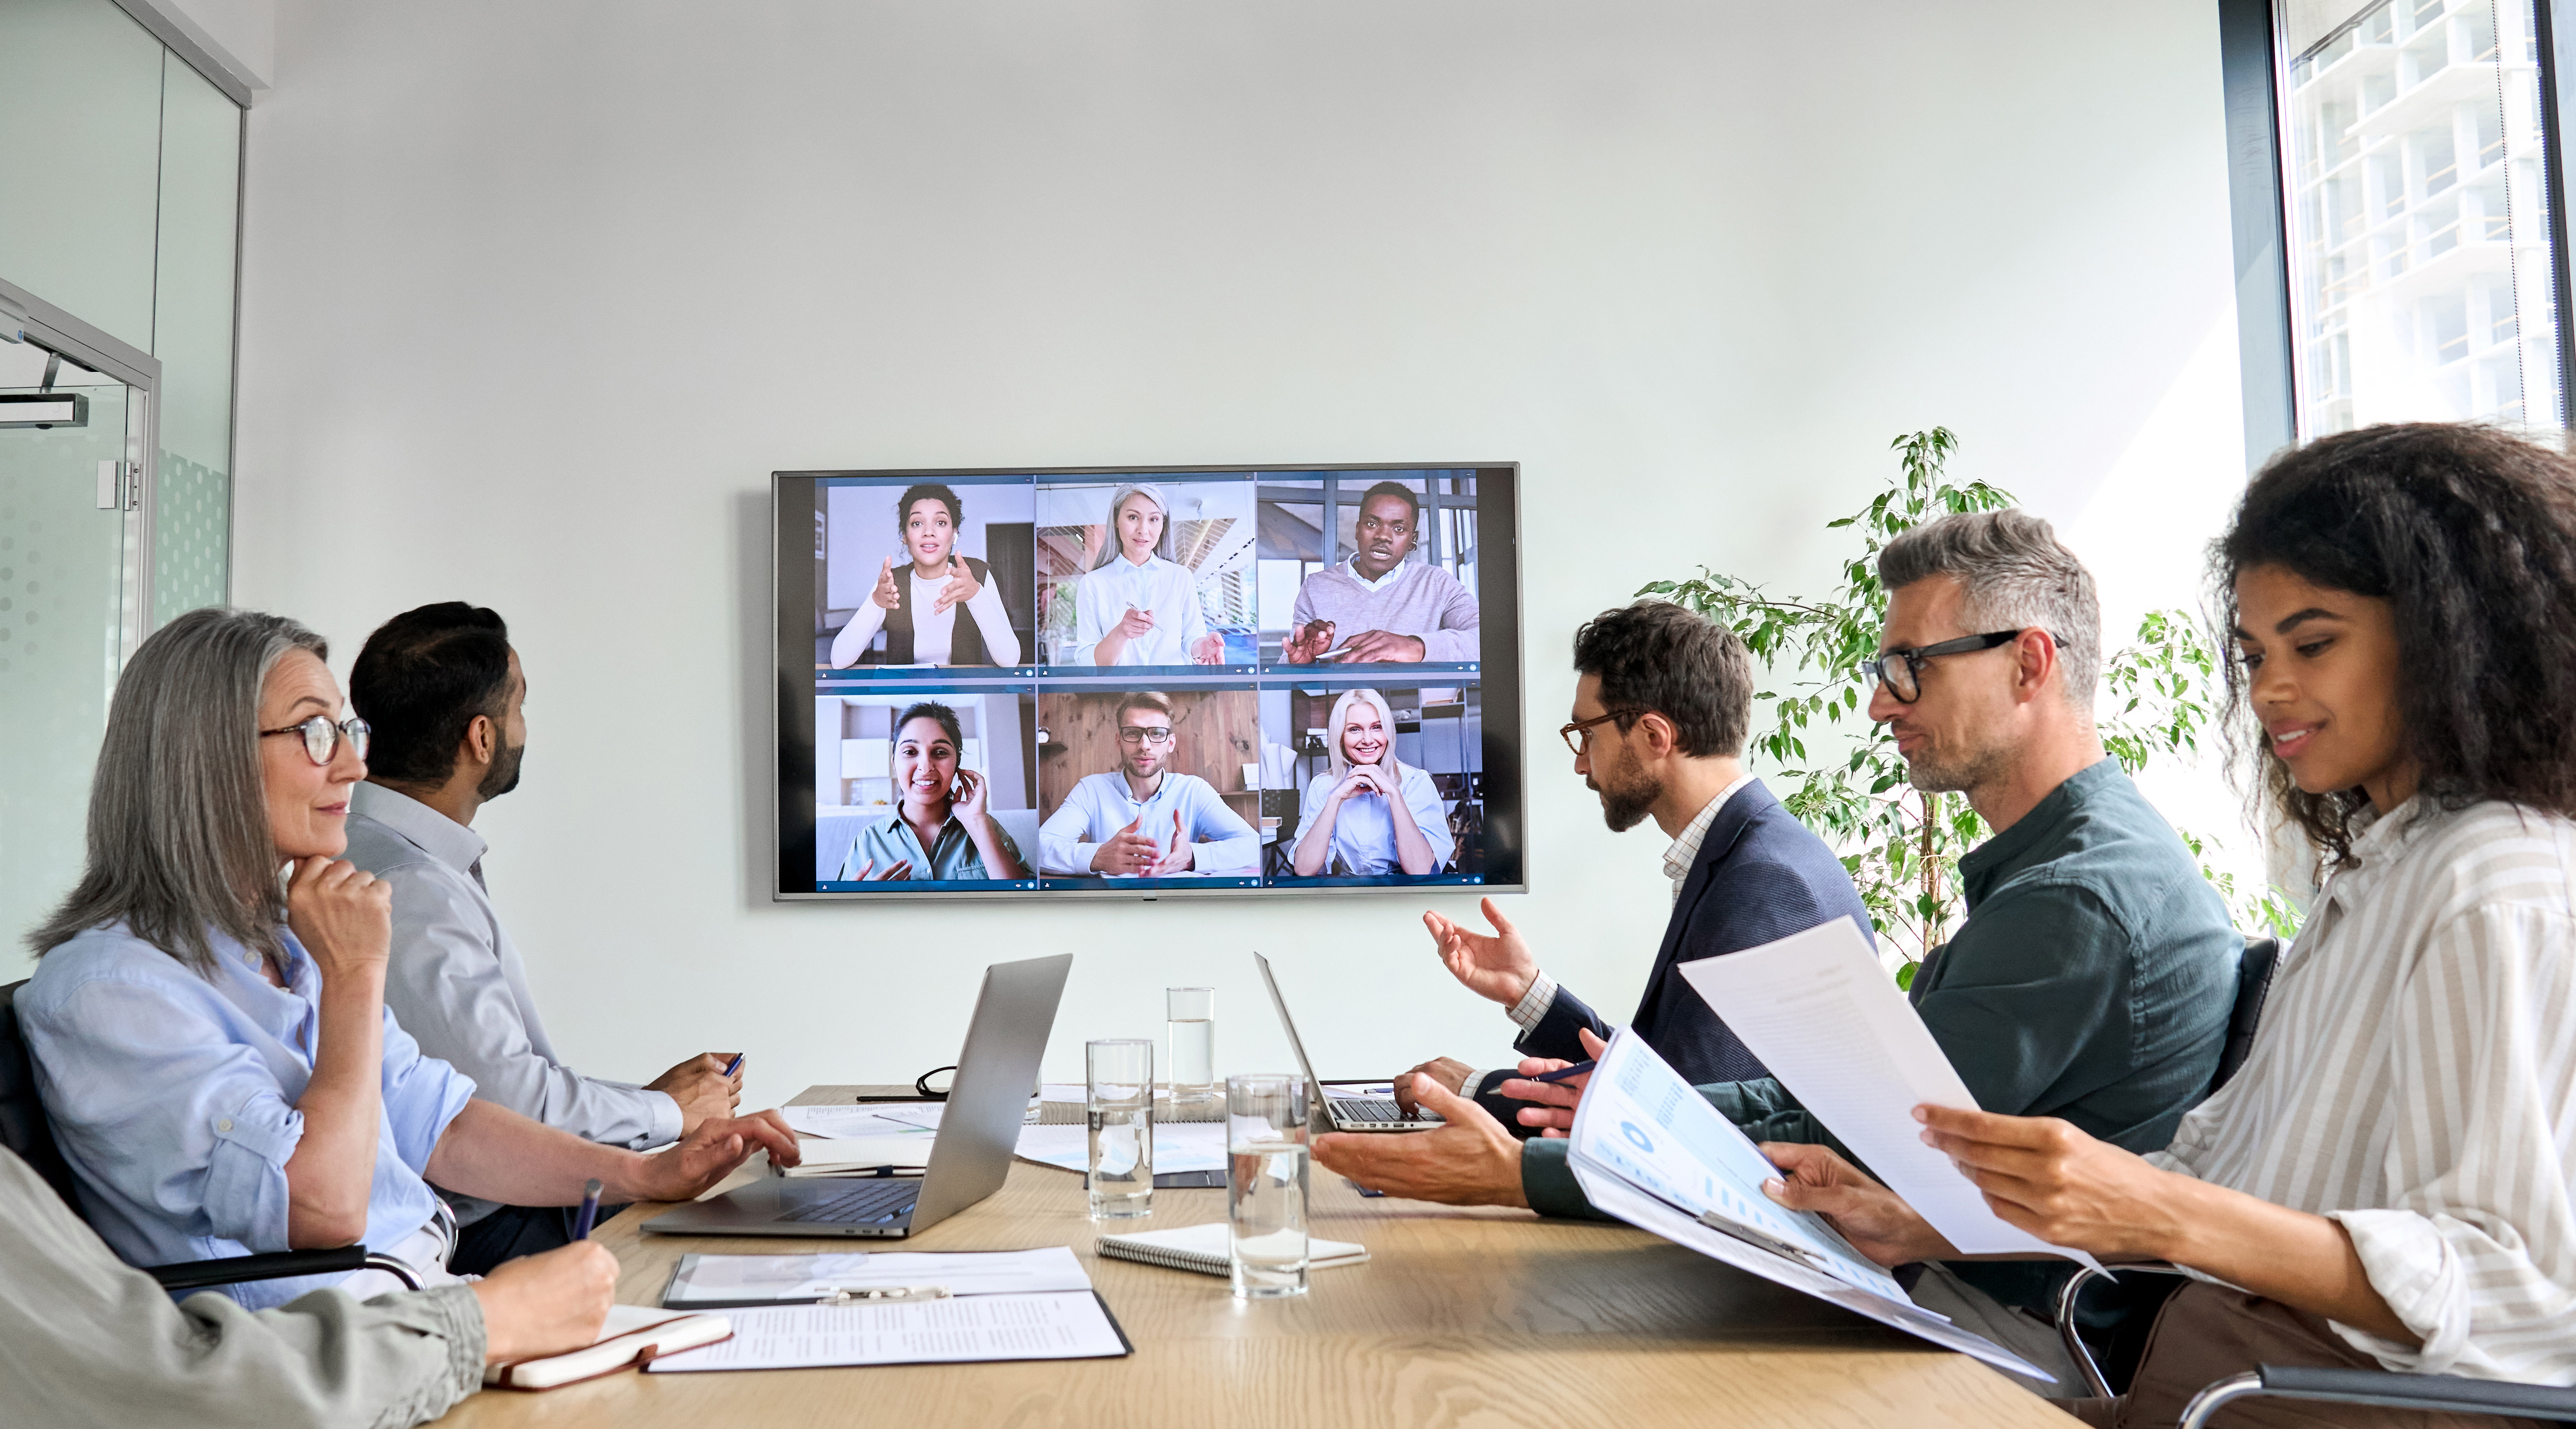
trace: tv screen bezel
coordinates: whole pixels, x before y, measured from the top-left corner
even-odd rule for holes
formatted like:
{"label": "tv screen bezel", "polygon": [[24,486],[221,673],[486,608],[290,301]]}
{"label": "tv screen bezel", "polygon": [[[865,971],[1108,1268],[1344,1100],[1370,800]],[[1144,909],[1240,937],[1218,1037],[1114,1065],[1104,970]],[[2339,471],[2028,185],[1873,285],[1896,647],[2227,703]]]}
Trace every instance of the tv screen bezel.
{"label": "tv screen bezel", "polygon": [[[1520,463],[1499,461],[1384,462],[1044,467],[817,469],[772,471],[770,480],[772,666],[770,732],[777,763],[770,785],[769,886],[770,901],[860,904],[890,901],[1158,901],[1164,899],[1267,900],[1280,898],[1388,895],[1526,893],[1529,887],[1526,792],[1527,736],[1519,521]],[[924,889],[856,892],[814,889],[811,871],[815,834],[813,774],[815,515],[812,483],[831,478],[884,482],[1027,476],[1037,480],[1116,476],[1271,474],[1291,480],[1317,473],[1472,469],[1477,479],[1477,583],[1481,636],[1477,676],[1483,737],[1484,833],[1489,875],[1478,883],[1403,881],[1386,883],[1197,888],[1163,885],[1152,888]],[[801,504],[780,499],[790,482],[803,483]],[[789,868],[807,868],[804,888],[790,887]],[[1498,853],[1508,859],[1508,878],[1496,877]]]}

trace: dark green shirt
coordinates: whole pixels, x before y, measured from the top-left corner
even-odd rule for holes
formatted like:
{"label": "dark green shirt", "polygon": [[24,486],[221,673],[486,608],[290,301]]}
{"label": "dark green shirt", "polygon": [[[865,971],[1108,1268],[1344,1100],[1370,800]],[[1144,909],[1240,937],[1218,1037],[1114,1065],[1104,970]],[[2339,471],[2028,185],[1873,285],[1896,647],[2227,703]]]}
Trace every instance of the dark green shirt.
{"label": "dark green shirt", "polygon": [[[2242,939],[2187,847],[2111,758],[2073,775],[2013,825],[1963,857],[1960,864],[1968,916],[1957,934],[1918,970],[1908,997],[1982,1108],[2007,1114],[2062,1117],[2094,1136],[2139,1153],[2164,1148],[2185,1112],[2206,1095],[2224,1042]],[[1755,1141],[1823,1142],[1849,1154],[1776,1080],[1702,1086],[1701,1093]],[[1533,1208],[1552,1215],[1594,1215],[1567,1166],[1563,1139],[1524,1142],[1523,1186]],[[2031,1271],[1998,1263],[1977,1270]]]}

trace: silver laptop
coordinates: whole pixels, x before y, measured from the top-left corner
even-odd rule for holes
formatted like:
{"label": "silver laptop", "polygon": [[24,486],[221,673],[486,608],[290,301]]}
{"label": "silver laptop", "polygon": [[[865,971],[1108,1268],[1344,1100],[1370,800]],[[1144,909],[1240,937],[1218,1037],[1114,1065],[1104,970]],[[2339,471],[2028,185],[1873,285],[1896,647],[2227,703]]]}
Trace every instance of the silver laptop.
{"label": "silver laptop", "polygon": [[1327,1097],[1306,1054],[1266,957],[1256,952],[1253,956],[1293,1052],[1310,1088],[1310,1128],[1317,1132],[1398,1132],[1434,1129],[1446,1123],[1436,1114],[1424,1109],[1408,1115],[1393,1099]]}
{"label": "silver laptop", "polygon": [[1006,1178],[1072,960],[1069,954],[989,966],[925,1171],[920,1178],[807,1179],[772,1177],[708,1200],[679,1206],[644,1223],[643,1230],[662,1234],[900,1238],[930,1226],[992,1195]]}

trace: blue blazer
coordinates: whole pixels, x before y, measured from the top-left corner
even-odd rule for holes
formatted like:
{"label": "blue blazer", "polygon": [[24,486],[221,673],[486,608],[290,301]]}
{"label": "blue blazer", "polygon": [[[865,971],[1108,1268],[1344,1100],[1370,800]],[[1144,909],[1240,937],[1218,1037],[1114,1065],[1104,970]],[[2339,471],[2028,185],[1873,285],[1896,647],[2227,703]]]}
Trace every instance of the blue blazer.
{"label": "blue blazer", "polygon": [[[1758,779],[1735,792],[1711,823],[1670,917],[1644,995],[1629,1025],[1689,1082],[1696,1085],[1762,1079],[1768,1072],[1679,972],[1680,964],[1755,947],[1848,915],[1868,938],[1872,923],[1841,861],[1817,835],[1796,820]],[[1522,1055],[1580,1061],[1586,1056],[1575,1031],[1583,1027],[1606,1039],[1611,1025],[1562,985],[1543,1020],[1514,1043]],[[1477,1098],[1517,1132],[1517,1103],[1488,1092]]]}

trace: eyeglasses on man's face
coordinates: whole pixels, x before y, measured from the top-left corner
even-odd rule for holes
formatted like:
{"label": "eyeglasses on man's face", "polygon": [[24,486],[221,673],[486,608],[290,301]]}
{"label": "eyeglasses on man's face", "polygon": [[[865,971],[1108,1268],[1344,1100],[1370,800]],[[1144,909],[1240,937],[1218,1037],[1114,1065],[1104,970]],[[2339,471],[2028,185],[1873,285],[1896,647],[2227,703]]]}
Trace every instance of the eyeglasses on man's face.
{"label": "eyeglasses on man's face", "polygon": [[1578,757],[1585,757],[1592,738],[1591,729],[1607,722],[1635,715],[1637,711],[1617,710],[1586,720],[1571,722],[1561,727],[1559,733],[1569,750]]}
{"label": "eyeglasses on man's face", "polygon": [[1122,742],[1129,745],[1149,744],[1158,745],[1168,744],[1173,739],[1173,730],[1167,726],[1122,727],[1118,735]]}
{"label": "eyeglasses on man's face", "polygon": [[[1860,672],[1877,680],[1898,702],[1910,704],[1921,698],[1920,675],[1924,665],[1934,658],[1989,650],[2015,640],[2031,628],[2027,627],[1964,637],[1920,647],[1903,647],[1886,650],[1876,659],[1860,662]],[[2052,632],[2044,632],[2061,650],[2066,642]]]}
{"label": "eyeglasses on man's face", "polygon": [[334,724],[327,716],[317,714],[295,725],[256,732],[263,738],[287,735],[301,735],[308,758],[317,766],[328,766],[334,759],[341,740],[346,737],[356,757],[363,761],[369,748],[371,727],[365,720],[355,717]]}

